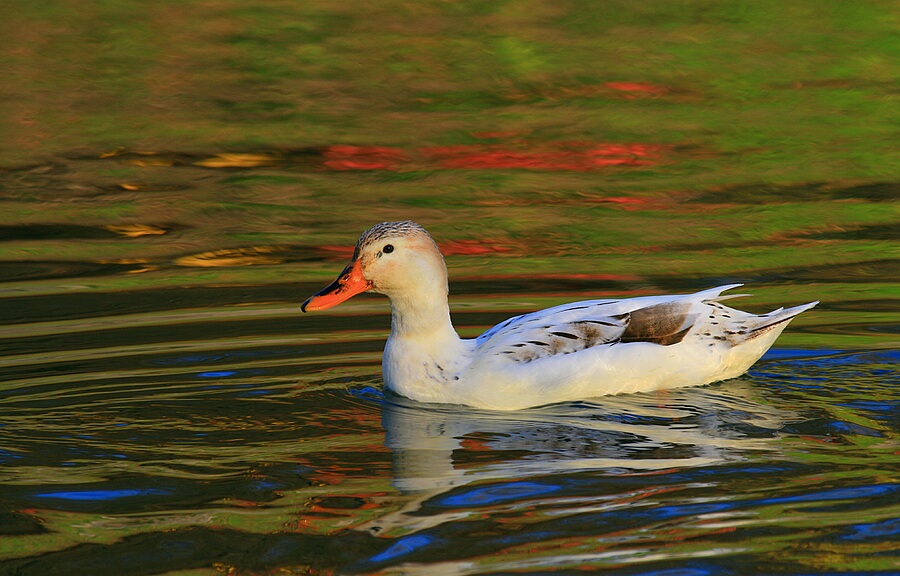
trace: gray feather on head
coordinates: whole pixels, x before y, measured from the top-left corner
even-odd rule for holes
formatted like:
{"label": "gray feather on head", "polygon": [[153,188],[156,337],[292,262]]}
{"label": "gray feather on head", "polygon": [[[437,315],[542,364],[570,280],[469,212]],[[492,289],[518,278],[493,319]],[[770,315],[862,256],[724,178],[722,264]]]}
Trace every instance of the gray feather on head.
{"label": "gray feather on head", "polygon": [[384,222],[374,225],[363,233],[357,242],[354,255],[354,259],[364,247],[388,238],[416,234],[424,234],[430,238],[426,230],[418,224],[409,220],[404,221]]}

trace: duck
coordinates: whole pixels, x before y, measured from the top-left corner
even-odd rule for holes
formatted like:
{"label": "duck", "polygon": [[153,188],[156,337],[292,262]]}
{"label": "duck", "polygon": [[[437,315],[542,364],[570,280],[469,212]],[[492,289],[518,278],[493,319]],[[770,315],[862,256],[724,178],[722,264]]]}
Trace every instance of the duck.
{"label": "duck", "polygon": [[391,328],[382,356],[382,372],[385,389],[418,402],[462,405],[487,410],[516,410],[557,403],[586,400],[613,394],[636,393],[707,384],[735,378],[746,372],[770,347],[793,318],[816,305],[818,301],[756,315],[725,306],[722,301],[747,294],[722,295],[742,284],[729,284],[690,294],[590,300],[568,303],[510,318],[472,339],[461,339],[451,323],[447,267],[437,244],[423,226],[408,220],[375,224],[359,237],[350,262],[332,283],[308,298],[301,306],[302,313],[329,309],[364,291],[383,294],[391,301]]}

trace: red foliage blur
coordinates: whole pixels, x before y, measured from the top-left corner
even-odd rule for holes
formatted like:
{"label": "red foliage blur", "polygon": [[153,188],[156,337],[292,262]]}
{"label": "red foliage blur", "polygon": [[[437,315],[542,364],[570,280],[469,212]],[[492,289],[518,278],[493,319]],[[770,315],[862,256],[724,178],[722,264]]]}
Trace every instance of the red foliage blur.
{"label": "red foliage blur", "polygon": [[670,91],[665,87],[647,83],[621,82],[608,82],[603,85],[610,89],[622,92],[627,93],[633,97],[637,95],[662,96]]}
{"label": "red foliage blur", "polygon": [[660,155],[665,148],[661,146],[638,144],[618,144],[583,142],[554,143],[528,150],[511,150],[496,146],[470,145],[425,148],[420,151],[423,155],[437,161],[443,168],[458,169],[522,169],[556,171],[574,171],[583,172],[611,166],[627,165],[634,166],[645,166],[655,164],[654,158]]}
{"label": "red foliage blur", "polygon": [[405,163],[409,161],[407,157],[403,151],[395,148],[372,146],[362,146],[334,145],[326,148],[323,153],[325,159],[324,164],[330,169],[339,171],[358,170],[384,170],[393,171],[397,170]]}
{"label": "red foliage blur", "polygon": [[459,241],[450,241],[439,244],[440,250],[445,256],[450,255],[474,255],[513,251],[510,247],[501,245],[489,240],[484,241],[474,240],[461,240]]}
{"label": "red foliage blur", "polygon": [[[336,145],[325,148],[323,152],[325,167],[337,171],[374,170],[396,171],[415,164],[413,158],[435,163],[442,169],[515,169],[586,172],[613,166],[651,166],[668,149],[664,146],[644,144],[623,144],[582,142],[554,142],[537,144],[532,147],[506,147],[499,145],[464,145],[421,148],[409,156],[405,151],[395,148],[376,146],[358,146]],[[481,133],[482,137],[501,137],[506,133]]]}

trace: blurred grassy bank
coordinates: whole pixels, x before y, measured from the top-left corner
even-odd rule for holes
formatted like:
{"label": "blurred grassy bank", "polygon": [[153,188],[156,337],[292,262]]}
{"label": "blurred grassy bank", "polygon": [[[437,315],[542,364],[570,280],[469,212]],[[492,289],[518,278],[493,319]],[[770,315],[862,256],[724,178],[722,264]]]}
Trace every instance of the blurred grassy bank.
{"label": "blurred grassy bank", "polygon": [[17,5],[0,24],[3,82],[0,89],[0,288],[7,295],[152,288],[206,284],[320,282],[337,271],[358,234],[376,221],[411,218],[425,224],[445,249],[454,279],[539,275],[595,278],[597,286],[628,290],[688,287],[721,280],[792,286],[799,298],[879,303],[896,299],[900,173],[899,15],[894,2],[615,2],[572,1],[254,2],[212,0],[205,2],[34,2]]}

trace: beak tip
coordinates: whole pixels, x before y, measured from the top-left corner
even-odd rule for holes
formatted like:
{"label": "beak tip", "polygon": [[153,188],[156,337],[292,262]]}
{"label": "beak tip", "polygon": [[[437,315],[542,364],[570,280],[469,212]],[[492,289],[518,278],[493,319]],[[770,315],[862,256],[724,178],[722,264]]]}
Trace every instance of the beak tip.
{"label": "beak tip", "polygon": [[371,288],[371,283],[365,279],[362,273],[359,261],[354,260],[344,269],[339,277],[331,284],[308,298],[300,306],[302,312],[325,310],[337,305],[353,296]]}

